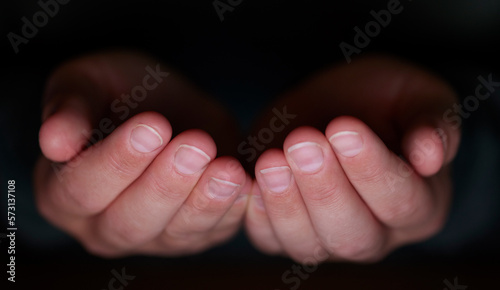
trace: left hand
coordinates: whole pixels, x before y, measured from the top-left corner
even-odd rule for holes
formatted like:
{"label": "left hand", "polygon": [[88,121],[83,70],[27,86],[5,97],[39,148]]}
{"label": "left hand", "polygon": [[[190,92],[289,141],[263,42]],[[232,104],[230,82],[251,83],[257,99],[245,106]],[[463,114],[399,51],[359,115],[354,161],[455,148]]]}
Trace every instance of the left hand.
{"label": "left hand", "polygon": [[[332,69],[309,81],[281,99],[275,107],[287,106],[288,111],[298,116],[285,132],[283,149],[270,149],[261,155],[255,167],[256,179],[246,218],[246,228],[253,243],[264,252],[285,254],[301,263],[316,263],[326,260],[334,261],[343,260],[363,262],[377,261],[399,246],[429,238],[442,228],[446,220],[452,192],[449,165],[458,150],[460,131],[443,117],[443,112],[452,107],[456,99],[455,94],[442,80],[415,66],[387,57],[368,57]],[[323,128],[328,121],[324,134],[316,128]],[[297,128],[298,124],[314,126]],[[269,124],[270,115],[262,124]]]}

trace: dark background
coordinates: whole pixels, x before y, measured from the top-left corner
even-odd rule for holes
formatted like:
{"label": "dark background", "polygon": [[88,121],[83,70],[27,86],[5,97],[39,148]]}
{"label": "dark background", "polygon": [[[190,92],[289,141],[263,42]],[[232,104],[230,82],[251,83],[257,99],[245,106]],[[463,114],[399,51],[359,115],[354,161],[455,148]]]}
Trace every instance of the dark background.
{"label": "dark background", "polygon": [[[3,4],[0,13],[0,150],[0,170],[2,193],[8,179],[15,179],[17,186],[18,235],[17,240],[17,286],[21,289],[105,289],[112,276],[111,270],[125,267],[127,274],[137,276],[125,289],[289,289],[299,284],[282,282],[282,275],[295,264],[290,260],[262,255],[249,244],[243,233],[230,243],[200,255],[182,258],[155,258],[135,257],[113,260],[105,260],[88,255],[76,243],[44,222],[37,214],[32,200],[31,169],[39,153],[37,135],[40,124],[40,100],[45,81],[52,70],[65,61],[83,54],[114,47],[138,49],[151,54],[176,68],[240,115],[242,129],[247,128],[253,117],[275,97],[319,70],[345,61],[338,45],[343,41],[353,44],[354,26],[362,27],[371,19],[370,10],[386,9],[388,1],[263,1],[245,0],[231,12],[226,12],[221,23],[211,1],[118,1],[72,0],[60,6],[58,13],[26,44],[21,44],[16,55],[7,38],[9,31],[21,35],[22,16],[32,20],[34,13],[41,10],[36,1],[12,1]],[[381,263],[373,265],[325,264],[301,280],[300,289],[444,289],[443,280],[457,277],[459,283],[473,289],[485,289],[498,284],[499,252],[499,154],[500,97],[498,93],[482,104],[464,124],[464,140],[456,164],[455,177],[456,197],[449,223],[441,234],[427,242],[401,249]],[[400,1],[404,8],[363,51],[388,53],[408,59],[428,68],[450,82],[462,99],[474,92],[478,76],[493,73],[493,80],[500,80],[499,61],[500,37],[500,1],[445,1]],[[6,261],[6,240],[1,240],[2,262]],[[1,213],[6,209],[6,199],[1,195]]]}

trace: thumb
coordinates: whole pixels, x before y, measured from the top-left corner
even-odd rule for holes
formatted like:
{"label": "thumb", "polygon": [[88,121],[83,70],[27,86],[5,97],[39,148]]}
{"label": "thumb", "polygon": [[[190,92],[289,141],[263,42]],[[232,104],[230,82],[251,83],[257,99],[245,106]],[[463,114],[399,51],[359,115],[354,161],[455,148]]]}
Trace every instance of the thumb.
{"label": "thumb", "polygon": [[[50,76],[45,89],[42,113],[42,125],[39,132],[39,141],[42,152],[48,159],[57,162],[65,162],[75,157],[90,142],[87,140],[94,138],[93,144],[103,137],[103,133],[108,134],[112,132],[100,132],[99,136],[90,136],[92,129],[106,112],[106,105],[113,96],[117,94],[117,87],[116,76],[120,70],[116,68],[112,60],[115,54],[110,53],[86,56],[69,62],[60,67]],[[127,82],[124,77],[119,77],[123,82]]]}
{"label": "thumb", "polygon": [[454,159],[458,151],[461,137],[461,129],[454,124],[446,121],[449,120],[444,117],[444,112],[453,106],[457,99],[454,92],[442,81],[436,78],[431,78],[414,89],[409,91],[408,96],[405,101],[401,102],[402,107],[400,112],[405,112],[398,115],[402,139],[401,146],[402,152],[405,157],[419,174],[423,176],[430,176],[435,174]]}
{"label": "thumb", "polygon": [[[39,141],[42,152],[48,159],[57,162],[65,162],[70,160],[83,150],[87,142],[88,134],[91,130],[91,119],[88,105],[85,99],[74,96],[70,96],[60,99],[58,104],[53,104],[47,105],[44,109],[43,117],[45,120],[42,125],[39,132]],[[51,109],[54,113],[49,112]]]}
{"label": "thumb", "polygon": [[425,176],[430,176],[436,174],[444,166],[450,163],[455,156],[458,150],[460,139],[460,130],[448,124],[440,119],[436,116],[432,117],[422,118],[416,121],[407,129],[402,141],[402,151],[406,158],[420,175]]}
{"label": "thumb", "polygon": [[373,96],[363,98],[367,110],[364,116],[381,133],[388,133],[375,124],[385,124],[384,120],[389,122],[395,135],[385,134],[393,148],[404,156],[421,176],[428,176],[436,174],[442,167],[450,163],[457,153],[460,141],[460,129],[445,116],[445,112],[451,108],[458,100],[452,87],[443,79],[424,68],[402,60],[380,56],[360,60],[354,67],[348,69],[355,70],[356,74],[350,74],[356,77],[355,81],[351,80],[343,84],[356,84],[354,91],[358,90],[358,95]]}

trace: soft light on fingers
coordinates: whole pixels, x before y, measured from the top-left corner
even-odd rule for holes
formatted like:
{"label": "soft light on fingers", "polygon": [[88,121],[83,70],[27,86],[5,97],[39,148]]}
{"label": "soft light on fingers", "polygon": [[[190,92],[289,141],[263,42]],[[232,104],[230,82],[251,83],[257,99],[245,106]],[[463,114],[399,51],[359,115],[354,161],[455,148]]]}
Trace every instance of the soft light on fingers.
{"label": "soft light on fingers", "polygon": [[65,162],[76,156],[84,147],[87,143],[88,136],[83,132],[91,132],[91,122],[90,117],[87,111],[87,106],[80,98],[72,97],[64,101],[61,106],[57,108],[56,112],[46,118],[41,127],[39,133],[39,141],[42,152],[47,158],[55,162]]}
{"label": "soft light on fingers", "polygon": [[418,126],[410,130],[405,136],[402,142],[403,151],[407,159],[418,173],[423,176],[430,176],[435,174],[443,167],[445,160],[445,155],[448,147],[447,138],[442,129],[429,126]]}
{"label": "soft light on fingers", "polygon": [[120,126],[110,135],[102,141],[92,146],[59,169],[47,180],[48,200],[52,205],[73,215],[82,216],[91,216],[101,212],[124,190],[137,179],[150,164],[168,142],[172,133],[170,125],[164,117],[156,113],[146,112],[135,116]]}
{"label": "soft light on fingers", "polygon": [[283,252],[283,248],[278,239],[275,233],[265,209],[265,207],[260,188],[257,182],[253,182],[248,208],[245,218],[245,229],[249,238],[256,247],[263,252],[268,254],[275,255]]}
{"label": "soft light on fingers", "polygon": [[351,117],[341,117],[332,121],[328,127],[326,133],[341,165],[350,182],[376,217],[387,226],[395,228],[413,227],[417,225],[423,226],[433,218],[433,214],[436,210],[435,198],[422,178],[416,173],[402,160],[387,148],[380,138],[366,125],[359,120]]}
{"label": "soft light on fingers", "polygon": [[301,127],[289,134],[284,145],[287,161],[290,166],[317,235],[325,249],[331,253],[333,257],[351,260],[364,260],[373,258],[385,245],[386,234],[385,229],[373,215],[360,197],[347,178],[334,153],[326,137],[316,129],[308,127]]}
{"label": "soft light on fingers", "polygon": [[[309,213],[296,184],[291,170],[282,150],[268,150],[258,160],[256,166],[256,177],[260,187],[269,219],[276,235],[287,254],[292,258],[302,264],[320,244],[317,241],[317,236],[310,218]],[[317,161],[313,159],[313,166],[307,166],[308,169],[314,169],[314,162]]]}
{"label": "soft light on fingers", "polygon": [[[214,142],[208,134],[199,130],[190,130],[180,134],[173,139],[154,160],[138,179],[133,182],[99,217],[97,221],[96,232],[103,240],[112,245],[126,249],[136,247],[161,235],[167,225],[174,217],[195,187],[210,161],[216,154],[216,148]],[[204,185],[208,185],[207,179]]]}

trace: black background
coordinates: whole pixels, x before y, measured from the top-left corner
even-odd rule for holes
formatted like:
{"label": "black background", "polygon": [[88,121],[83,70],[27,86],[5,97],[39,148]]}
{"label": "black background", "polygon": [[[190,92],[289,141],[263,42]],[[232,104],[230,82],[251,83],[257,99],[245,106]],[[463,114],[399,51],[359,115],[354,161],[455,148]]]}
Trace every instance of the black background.
{"label": "black background", "polygon": [[[250,117],[276,96],[320,69],[345,61],[339,48],[340,41],[353,42],[354,28],[372,20],[369,11],[386,8],[388,1],[261,1],[245,0],[231,12],[226,12],[222,23],[213,6],[213,1],[117,1],[73,0],[61,6],[59,11],[28,43],[19,45],[19,53],[15,53],[7,37],[9,31],[21,35],[21,16],[30,19],[40,8],[35,1],[12,1],[3,4],[0,12],[1,82],[0,97],[2,130],[0,138],[8,150],[2,163],[2,181],[15,178],[18,184],[18,195],[24,195],[27,202],[17,207],[33,208],[31,199],[30,170],[39,152],[37,134],[40,123],[40,100],[45,81],[51,71],[63,62],[83,54],[114,47],[140,49],[175,67],[236,112],[244,108]],[[111,277],[111,270],[126,267],[126,273],[137,277],[124,289],[289,289],[296,284],[282,282],[282,274],[294,265],[291,260],[264,256],[253,249],[242,234],[229,244],[197,256],[182,258],[153,258],[135,257],[113,260],[105,260],[87,255],[74,241],[69,247],[49,246],[41,232],[22,232],[18,240],[17,286],[21,289],[105,289]],[[435,72],[451,83],[462,99],[474,90],[479,74],[499,73],[500,1],[400,1],[404,8],[362,52],[383,52],[409,59]],[[486,237],[455,253],[433,256],[417,251],[398,251],[383,263],[374,265],[324,264],[300,283],[300,289],[444,289],[443,279],[457,280],[471,289],[486,289],[498,280],[498,247]],[[487,114],[491,106],[482,106],[468,122],[474,125],[474,119]],[[493,125],[498,127],[498,114],[490,114]],[[250,119],[242,119],[243,127]]]}

